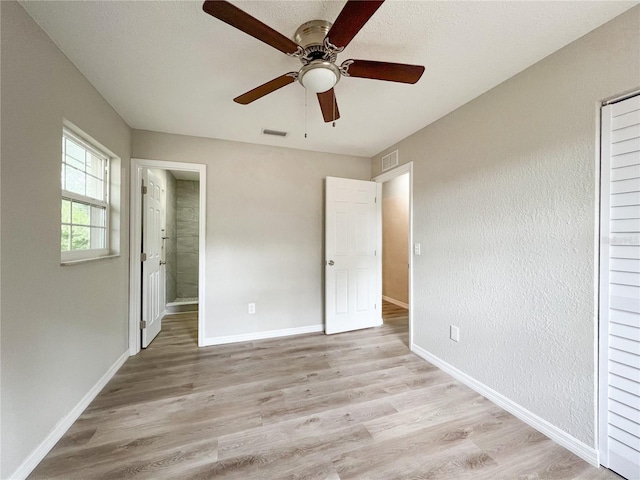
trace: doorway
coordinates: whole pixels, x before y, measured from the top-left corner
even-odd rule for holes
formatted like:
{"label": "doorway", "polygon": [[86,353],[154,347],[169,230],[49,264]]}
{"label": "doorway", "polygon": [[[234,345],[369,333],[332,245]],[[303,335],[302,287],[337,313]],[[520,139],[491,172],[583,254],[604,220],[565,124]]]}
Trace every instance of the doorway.
{"label": "doorway", "polygon": [[412,345],[412,311],[411,307],[413,259],[411,254],[413,241],[412,236],[412,177],[413,163],[407,163],[377,176],[372,180],[378,183],[379,196],[381,200],[378,204],[380,221],[379,246],[382,253],[379,257],[379,268],[378,273],[381,284],[381,294],[382,316],[384,323],[408,326],[409,333],[408,340],[410,349]]}
{"label": "doorway", "polygon": [[[149,344],[161,329],[161,319],[166,314],[197,311],[197,331],[198,345],[202,346],[204,336],[205,288],[205,257],[204,252],[206,225],[206,165],[142,159],[132,159],[131,163],[130,246],[130,282],[129,345],[130,355],[134,355]],[[152,196],[154,205],[161,204],[157,209],[159,220],[150,223],[149,203]],[[159,318],[149,318],[149,312],[161,311]],[[148,192],[151,185],[150,178],[154,179],[154,189],[161,193]],[[154,271],[154,276],[147,275],[148,271]],[[157,308],[148,306],[157,303]]]}
{"label": "doorway", "polygon": [[192,171],[166,170],[166,221],[166,230],[163,237],[163,249],[165,253],[166,268],[165,283],[166,313],[172,314],[198,311],[199,293],[198,289],[199,279],[198,263],[199,259],[199,199],[200,181],[198,172]]}

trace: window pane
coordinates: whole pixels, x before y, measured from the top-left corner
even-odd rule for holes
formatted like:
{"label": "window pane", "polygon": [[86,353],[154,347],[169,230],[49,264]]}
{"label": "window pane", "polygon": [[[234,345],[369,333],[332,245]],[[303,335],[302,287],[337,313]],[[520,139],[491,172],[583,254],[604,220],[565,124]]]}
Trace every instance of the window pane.
{"label": "window pane", "polygon": [[100,200],[104,200],[103,191],[103,181],[88,175],[86,177],[86,196]]}
{"label": "window pane", "polygon": [[72,158],[84,168],[85,158],[85,149],[84,149],[70,140],[66,138],[66,145],[65,152],[67,156]]}
{"label": "window pane", "polygon": [[108,177],[106,169],[109,165],[109,157],[98,150],[93,153],[93,148],[79,140],[75,140],[71,133],[63,129],[61,168],[61,184],[62,188],[61,211],[61,251],[70,253],[61,258],[83,258],[83,255],[72,255],[73,251],[92,250],[103,250],[107,248],[109,232],[107,230],[108,219],[107,215],[108,207],[100,205],[107,200],[107,187],[106,182]]}
{"label": "window pane", "polygon": [[71,221],[71,202],[68,200],[62,199],[61,210],[61,221],[64,223],[70,223]]}
{"label": "window pane", "polygon": [[85,196],[85,174],[69,166],[65,166],[65,178],[66,176],[65,189],[68,191],[80,194]]}
{"label": "window pane", "polygon": [[[72,223],[75,225],[90,225],[90,209],[89,205],[73,202],[72,205]],[[76,233],[74,227],[73,236],[75,237]]]}
{"label": "window pane", "polygon": [[100,179],[104,179],[104,172],[103,159],[95,156],[89,152],[87,152],[87,165],[86,172]]}
{"label": "window pane", "polygon": [[65,163],[67,164],[75,167],[82,171],[85,169],[84,162],[79,161],[68,155],[66,156],[65,157]]}
{"label": "window pane", "polygon": [[72,250],[84,250],[90,248],[89,238],[90,232],[90,227],[80,227],[75,225],[72,227],[72,231],[71,246]]}
{"label": "window pane", "polygon": [[104,227],[106,226],[105,217],[106,210],[107,209],[93,206],[91,208],[91,226]]}
{"label": "window pane", "polygon": [[69,251],[70,249],[70,226],[64,224],[61,228],[61,251]]}
{"label": "window pane", "polygon": [[90,244],[92,249],[101,249],[105,248],[106,243],[105,242],[105,228],[91,228],[91,240]]}

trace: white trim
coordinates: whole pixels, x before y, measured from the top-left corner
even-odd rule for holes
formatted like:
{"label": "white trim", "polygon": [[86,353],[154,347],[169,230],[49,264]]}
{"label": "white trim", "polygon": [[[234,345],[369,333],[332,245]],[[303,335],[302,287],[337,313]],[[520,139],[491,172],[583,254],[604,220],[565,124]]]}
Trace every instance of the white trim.
{"label": "white trim", "polygon": [[[376,264],[376,305],[377,303],[377,299],[382,299],[383,285],[382,258],[383,260],[383,244],[382,239],[383,233],[382,210],[382,206],[383,184],[379,182],[376,182],[376,198],[381,200],[378,203],[376,199],[376,251],[381,254],[377,255]],[[382,302],[381,302],[378,320],[379,325],[383,325]]]}
{"label": "white trim", "polygon": [[597,450],[589,446],[513,401],[432,354],[415,344],[411,344],[411,350],[419,356],[431,363],[464,384],[548,437],[560,445],[594,466],[599,467]]}
{"label": "white trim", "polygon": [[[409,230],[408,234],[409,268],[409,280],[408,303],[407,307],[409,310],[409,344],[413,345],[414,325],[413,291],[414,285],[414,268],[413,239],[413,162],[408,162],[375,177],[371,180],[379,183],[381,188],[382,183],[386,182],[407,173],[409,174]],[[378,275],[380,296],[382,294],[382,253],[378,261]],[[382,204],[382,199],[378,204],[379,208],[378,215],[378,222],[381,226]],[[380,228],[378,248],[381,251],[382,240],[381,227]]]}
{"label": "white trim", "polygon": [[74,265],[101,260],[105,260],[118,258],[122,255],[118,254],[109,254],[111,255],[98,256],[100,257],[85,258],[76,260],[62,261],[60,266],[69,266]]}
{"label": "white trim", "polygon": [[600,153],[595,171],[596,175],[596,199],[600,199],[596,204],[596,247],[595,252],[596,258],[594,263],[596,284],[595,294],[596,298],[595,346],[596,364],[596,380],[595,384],[596,392],[596,440],[599,452],[599,461],[604,467],[609,467],[608,446],[608,412],[609,374],[608,370],[609,328],[609,247],[608,243],[610,214],[610,156],[611,106],[604,106],[599,110],[600,130],[600,135],[595,136],[600,143],[600,149],[596,150]]}
{"label": "white trim", "polygon": [[399,300],[397,300],[391,297],[385,296],[387,295],[382,295],[382,299],[388,302],[401,307],[404,308],[409,309],[409,307],[408,303],[403,302]]}
{"label": "white trim", "polygon": [[141,337],[139,328],[141,307],[141,273],[138,251],[141,244],[141,197],[140,193],[141,179],[142,168],[152,168],[165,170],[194,171],[199,173],[199,201],[199,298],[198,321],[198,346],[205,346],[204,330],[206,305],[206,200],[207,184],[206,165],[202,164],[135,158],[131,158],[130,195],[130,268],[129,333],[129,349],[130,355],[135,355],[141,350]]}
{"label": "white trim", "polygon": [[312,333],[320,333],[324,331],[324,325],[322,324],[309,326],[259,332],[216,337],[212,337],[204,338],[202,346],[209,346],[266,339],[284,337]]}
{"label": "white trim", "polygon": [[16,480],[26,479],[61,438],[117,372],[129,357],[129,352],[125,351],[86,394],[72,410],[60,420],[54,428],[45,438],[27,457],[14,473],[7,477]]}

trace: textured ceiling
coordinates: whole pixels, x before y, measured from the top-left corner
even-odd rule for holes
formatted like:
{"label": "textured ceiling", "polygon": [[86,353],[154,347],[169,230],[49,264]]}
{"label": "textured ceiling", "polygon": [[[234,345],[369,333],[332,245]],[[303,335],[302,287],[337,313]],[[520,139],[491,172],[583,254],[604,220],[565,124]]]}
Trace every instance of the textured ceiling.
{"label": "textured ceiling", "polygon": [[[300,67],[299,62],[202,12],[202,2],[138,1],[22,1],[22,5],[132,128],[347,154],[370,156],[434,121],[638,3],[613,1],[526,2],[514,1],[386,1],[337,60],[352,58],[426,65],[426,72],[416,86],[343,77],[335,88],[341,115],[334,128],[323,121],[315,95],[310,95],[305,109],[305,90],[296,82],[247,106],[235,104],[231,99],[269,80]],[[343,5],[342,1],[234,1],[237,6],[290,38],[300,24],[312,19],[335,20]],[[267,137],[260,132],[265,128],[290,132],[286,138]]]}

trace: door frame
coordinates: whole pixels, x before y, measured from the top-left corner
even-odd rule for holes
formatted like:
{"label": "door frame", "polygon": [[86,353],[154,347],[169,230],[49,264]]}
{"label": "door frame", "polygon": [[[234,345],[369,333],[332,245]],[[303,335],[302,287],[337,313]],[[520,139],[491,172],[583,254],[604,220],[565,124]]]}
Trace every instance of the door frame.
{"label": "door frame", "polygon": [[199,251],[198,334],[198,347],[203,346],[204,332],[204,323],[206,308],[206,300],[205,296],[206,288],[206,191],[206,165],[202,164],[135,158],[131,158],[130,195],[130,246],[129,267],[130,273],[129,296],[129,352],[130,356],[136,355],[141,349],[140,323],[141,319],[141,292],[142,278],[138,248],[142,240],[142,217],[141,213],[142,203],[141,192],[142,170],[146,168],[198,172],[200,181],[199,196]]}
{"label": "door frame", "polygon": [[379,297],[382,298],[382,197],[382,184],[395,178],[408,173],[409,175],[409,203],[408,248],[409,255],[408,256],[409,265],[408,272],[408,294],[409,316],[409,348],[413,352],[413,334],[414,330],[413,325],[414,314],[413,297],[413,276],[414,266],[413,253],[413,162],[408,162],[378,175],[371,179],[377,183],[378,194],[377,195],[380,200],[377,205],[377,219],[378,223],[377,246],[377,250],[381,253],[378,257],[378,262],[377,269]]}

